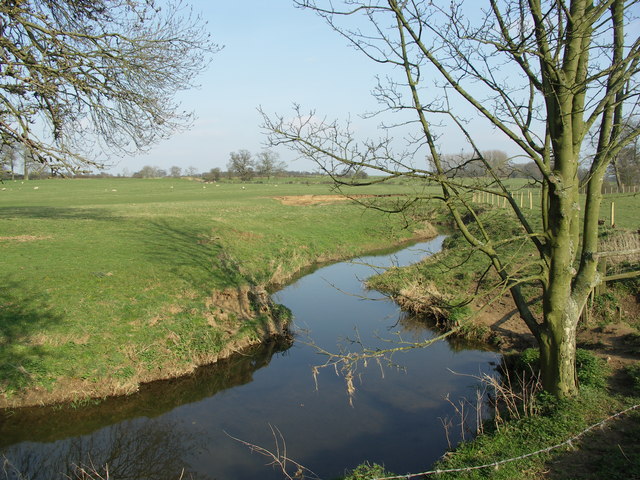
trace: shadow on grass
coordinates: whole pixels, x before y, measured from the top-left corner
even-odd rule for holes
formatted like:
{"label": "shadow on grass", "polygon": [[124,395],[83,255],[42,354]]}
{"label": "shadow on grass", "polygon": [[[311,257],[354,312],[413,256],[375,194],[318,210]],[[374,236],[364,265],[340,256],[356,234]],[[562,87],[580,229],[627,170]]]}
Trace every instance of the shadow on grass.
{"label": "shadow on grass", "polygon": [[47,369],[46,364],[51,358],[52,352],[48,351],[41,339],[34,341],[34,335],[45,331],[49,326],[63,322],[63,317],[53,311],[46,294],[41,292],[29,291],[25,285],[11,280],[6,277],[0,280],[1,289],[0,298],[0,388],[6,392],[15,391],[35,385],[46,375]]}
{"label": "shadow on grass", "polygon": [[248,278],[242,273],[240,265],[229,256],[219,238],[210,230],[173,220],[162,219],[150,222],[149,228],[144,231],[144,241],[148,248],[148,258],[155,262],[171,265],[174,273],[195,288],[209,293],[214,288],[223,288],[248,283]]}
{"label": "shadow on grass", "polygon": [[616,420],[601,428],[594,431],[581,439],[577,448],[560,455],[546,465],[550,468],[549,479],[558,480],[569,478],[578,478],[586,480],[597,480],[602,479],[617,480],[640,479],[640,412],[635,411]]}
{"label": "shadow on grass", "polygon": [[65,219],[88,220],[115,221],[121,220],[121,218],[112,215],[112,212],[107,209],[97,209],[59,207],[37,206],[23,207],[0,207],[0,219]]}

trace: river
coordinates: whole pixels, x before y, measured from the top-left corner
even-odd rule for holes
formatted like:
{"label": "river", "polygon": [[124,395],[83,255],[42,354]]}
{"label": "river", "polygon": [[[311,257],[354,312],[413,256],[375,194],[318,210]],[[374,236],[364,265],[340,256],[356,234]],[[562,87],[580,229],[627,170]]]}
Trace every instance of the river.
{"label": "river", "polygon": [[[70,465],[108,465],[112,480],[178,479],[184,470],[184,478],[230,480],[284,478],[277,470],[265,465],[269,461],[230,437],[234,437],[274,450],[273,428],[279,431],[286,442],[287,455],[326,479],[334,478],[364,461],[384,464],[389,470],[399,473],[427,470],[449,447],[442,420],[454,417],[454,410],[446,396],[455,402],[462,397],[473,399],[477,382],[472,376],[492,371],[500,359],[497,353],[462,348],[440,341],[429,347],[395,355],[393,365],[381,369],[375,362],[358,369],[352,406],[343,379],[330,369],[321,370],[315,383],[311,368],[327,360],[310,343],[336,353],[340,348],[359,349],[350,340],[357,338],[368,347],[383,347],[399,333],[404,340],[418,341],[435,335],[421,322],[404,315],[395,304],[378,293],[364,290],[362,281],[383,267],[413,263],[441,247],[443,236],[393,252],[322,267],[273,294],[274,300],[289,307],[294,315],[296,338],[293,345],[266,344],[184,378],[144,386],[138,394],[79,407],[37,408],[6,412],[0,417],[0,460],[6,459],[0,478],[18,479],[18,471],[31,480],[64,478],[59,472],[70,475]],[[454,443],[460,440],[459,428],[451,428],[448,439]]]}

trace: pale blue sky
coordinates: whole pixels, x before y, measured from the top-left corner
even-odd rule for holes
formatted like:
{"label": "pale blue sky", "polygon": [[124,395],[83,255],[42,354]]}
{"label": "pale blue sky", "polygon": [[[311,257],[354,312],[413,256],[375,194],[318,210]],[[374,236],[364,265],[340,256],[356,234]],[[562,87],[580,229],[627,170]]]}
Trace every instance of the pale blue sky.
{"label": "pale blue sky", "polygon": [[[241,1],[191,0],[195,9],[202,12],[214,41],[225,48],[215,55],[209,69],[198,80],[201,88],[181,95],[184,108],[196,111],[197,119],[192,129],[156,145],[149,153],[132,158],[115,159],[119,165],[111,170],[119,173],[125,168],[131,173],[148,164],[168,169],[174,164],[185,168],[193,165],[201,172],[215,167],[226,168],[230,152],[245,149],[255,153],[264,148],[265,137],[260,130],[259,106],[270,112],[289,113],[294,102],[308,109],[315,108],[319,113],[334,117],[354,116],[377,107],[369,92],[375,83],[376,66],[347,45],[346,41],[333,32],[314,13],[294,8],[292,0],[245,0]],[[280,149],[281,158],[293,170],[313,170],[312,164],[293,160],[294,154]]]}

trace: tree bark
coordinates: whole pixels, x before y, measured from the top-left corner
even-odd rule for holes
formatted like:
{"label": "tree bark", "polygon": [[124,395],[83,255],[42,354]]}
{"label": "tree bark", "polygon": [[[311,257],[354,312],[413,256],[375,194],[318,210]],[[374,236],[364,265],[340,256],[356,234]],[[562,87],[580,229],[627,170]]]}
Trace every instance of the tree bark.
{"label": "tree bark", "polygon": [[575,395],[578,390],[578,384],[575,364],[576,354],[576,327],[580,312],[576,304],[570,304],[564,311],[557,314],[547,316],[547,327],[541,332],[539,345],[540,349],[540,365],[542,386],[546,391],[559,398],[565,398]]}

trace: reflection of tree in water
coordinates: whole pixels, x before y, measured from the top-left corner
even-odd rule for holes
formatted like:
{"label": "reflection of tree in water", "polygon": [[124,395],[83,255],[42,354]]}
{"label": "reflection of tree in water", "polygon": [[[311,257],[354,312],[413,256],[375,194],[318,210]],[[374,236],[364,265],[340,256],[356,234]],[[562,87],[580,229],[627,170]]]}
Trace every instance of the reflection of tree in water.
{"label": "reflection of tree in water", "polygon": [[95,467],[96,471],[106,478],[105,467],[108,467],[109,478],[124,480],[156,480],[186,478],[202,479],[209,478],[189,471],[187,460],[189,454],[203,447],[203,443],[206,436],[194,430],[192,424],[188,428],[181,428],[179,423],[164,419],[148,419],[144,418],[122,422],[97,432],[93,435],[36,446],[30,443],[25,443],[4,450],[5,467],[0,472],[0,479],[5,480],[75,479],[78,466],[88,469]]}
{"label": "reflection of tree in water", "polygon": [[[415,315],[404,312],[402,312],[396,325],[402,336],[411,341],[418,342],[425,338],[436,335],[441,331],[435,320],[424,316]],[[467,350],[490,350],[486,342],[480,341],[453,335],[447,337],[446,340],[452,351],[456,352]]]}
{"label": "reflection of tree in water", "polygon": [[101,405],[76,409],[65,407],[56,409],[46,408],[3,413],[0,419],[0,449],[0,480],[51,480],[84,478],[76,476],[78,466],[89,470],[93,468],[106,479],[105,466],[108,466],[108,478],[123,480],[155,480],[187,478],[200,479],[210,478],[189,470],[188,456],[206,447],[208,439],[206,433],[199,431],[191,424],[186,425],[168,418],[166,413],[186,404],[196,402],[230,388],[251,382],[255,371],[268,365],[273,355],[290,347],[291,343],[290,339],[280,342],[267,342],[223,361],[212,367],[200,369],[190,376],[143,387],[140,394],[106,401]]}
{"label": "reflection of tree in water", "polygon": [[2,448],[23,442],[35,442],[48,443],[67,438],[88,435],[105,427],[120,422],[143,417],[149,418],[161,416],[183,405],[200,401],[227,389],[252,382],[255,370],[268,366],[274,354],[284,351],[291,346],[291,339],[283,339],[276,341],[270,341],[246,350],[211,366],[198,369],[191,375],[175,379],[141,386],[139,393],[130,396],[108,399],[97,405],[89,405],[78,408],[71,406],[52,408],[28,408],[11,411],[0,412],[0,453]]}

